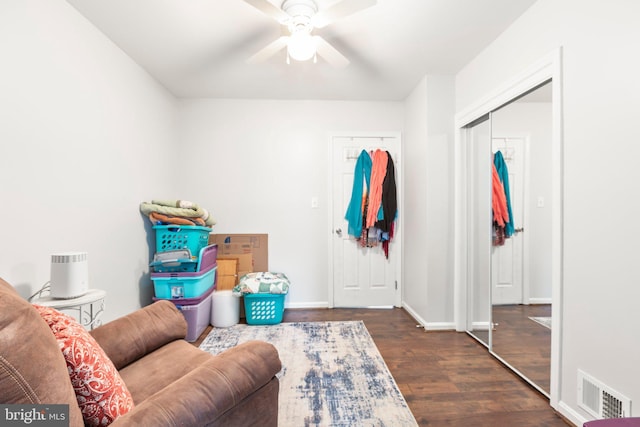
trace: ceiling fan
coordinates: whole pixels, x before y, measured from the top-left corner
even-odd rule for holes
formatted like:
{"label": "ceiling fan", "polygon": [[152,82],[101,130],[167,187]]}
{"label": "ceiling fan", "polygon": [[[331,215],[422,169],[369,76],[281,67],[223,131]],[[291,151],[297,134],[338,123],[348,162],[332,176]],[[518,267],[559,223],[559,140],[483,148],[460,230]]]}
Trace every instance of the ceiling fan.
{"label": "ceiling fan", "polygon": [[280,8],[267,0],[243,0],[277,21],[286,28],[288,35],[284,35],[269,44],[248,59],[247,63],[257,63],[265,61],[282,49],[287,48],[287,64],[292,59],[299,61],[304,61],[312,59],[316,62],[318,55],[335,67],[346,67],[350,61],[323,38],[312,33],[315,28],[323,28],[338,19],[352,14],[376,4],[378,0],[342,0],[324,10],[319,10],[315,0],[284,0]]}

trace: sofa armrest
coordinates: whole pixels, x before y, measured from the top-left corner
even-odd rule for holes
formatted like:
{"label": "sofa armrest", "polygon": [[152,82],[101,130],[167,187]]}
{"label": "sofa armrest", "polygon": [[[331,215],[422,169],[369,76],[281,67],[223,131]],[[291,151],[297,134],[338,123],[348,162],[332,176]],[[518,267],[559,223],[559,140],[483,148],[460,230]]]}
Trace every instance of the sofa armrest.
{"label": "sofa armrest", "polygon": [[[212,424],[248,397],[269,384],[282,367],[276,348],[271,344],[260,341],[251,341],[232,348],[209,360],[196,368],[191,372],[135,406],[131,411],[115,420],[111,427],[132,426],[143,426],[166,427],[179,425],[188,426],[204,426]],[[275,411],[277,423],[277,383],[275,389],[269,388],[268,392],[274,394],[275,408],[270,408],[272,413]],[[257,420],[262,416],[258,408],[254,409]]]}
{"label": "sofa armrest", "polygon": [[172,302],[165,300],[160,300],[148,306],[142,308],[122,317],[107,323],[95,329],[90,332],[118,370],[166,344],[177,339],[184,339],[187,333],[187,324],[185,318]]}

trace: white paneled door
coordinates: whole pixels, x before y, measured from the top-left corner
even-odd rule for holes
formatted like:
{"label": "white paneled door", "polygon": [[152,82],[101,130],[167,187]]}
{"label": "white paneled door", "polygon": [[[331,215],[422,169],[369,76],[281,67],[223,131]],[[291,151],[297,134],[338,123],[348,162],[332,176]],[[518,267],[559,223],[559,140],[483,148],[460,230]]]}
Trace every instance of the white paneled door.
{"label": "white paneled door", "polygon": [[395,235],[391,242],[387,259],[380,244],[374,247],[362,247],[356,239],[348,234],[348,224],[344,217],[351,198],[354,179],[354,170],[358,157],[363,149],[369,151],[379,149],[388,151],[394,160],[398,200],[398,209],[400,209],[400,184],[401,152],[400,135],[393,136],[332,137],[332,231],[331,244],[333,255],[332,260],[333,282],[332,290],[334,307],[390,307],[400,305],[399,275],[400,245],[399,220],[395,224]]}
{"label": "white paneled door", "polygon": [[492,149],[494,153],[499,149],[502,153],[507,166],[514,226],[516,231],[511,237],[506,239],[503,246],[494,246],[492,253],[492,303],[500,305],[509,304],[520,304],[524,302],[524,276],[523,272],[524,260],[523,240],[525,205],[526,188],[525,169],[526,157],[525,138],[494,138],[492,140]]}

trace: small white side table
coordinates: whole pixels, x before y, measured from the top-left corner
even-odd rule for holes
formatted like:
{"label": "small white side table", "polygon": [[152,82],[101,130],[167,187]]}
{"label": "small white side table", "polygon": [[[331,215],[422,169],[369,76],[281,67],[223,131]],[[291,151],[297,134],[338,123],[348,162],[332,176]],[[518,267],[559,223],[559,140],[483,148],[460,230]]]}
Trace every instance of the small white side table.
{"label": "small white side table", "polygon": [[85,294],[78,297],[65,299],[55,298],[50,296],[46,296],[30,300],[31,303],[54,308],[60,311],[70,311],[68,314],[72,315],[79,323],[87,329],[93,329],[101,324],[101,317],[105,309],[104,300],[106,293],[104,290],[90,289]]}

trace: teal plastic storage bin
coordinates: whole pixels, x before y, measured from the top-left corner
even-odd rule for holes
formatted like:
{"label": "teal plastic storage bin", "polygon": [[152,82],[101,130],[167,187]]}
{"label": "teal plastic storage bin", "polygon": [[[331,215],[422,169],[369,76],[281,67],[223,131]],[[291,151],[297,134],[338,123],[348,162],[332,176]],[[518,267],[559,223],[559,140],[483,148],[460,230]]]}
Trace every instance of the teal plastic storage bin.
{"label": "teal plastic storage bin", "polygon": [[197,226],[167,225],[154,225],[153,227],[156,232],[156,252],[163,252],[171,250],[184,249],[189,249],[192,254],[199,254],[201,249],[208,245],[209,234],[211,233],[212,229],[208,227]]}
{"label": "teal plastic storage bin", "polygon": [[195,273],[163,273],[151,274],[151,278],[154,283],[154,289],[155,297],[163,299],[188,298],[197,298],[201,296],[211,288],[215,283],[217,264],[201,274]]}
{"label": "teal plastic storage bin", "polygon": [[262,325],[277,324],[282,321],[284,310],[284,302],[286,294],[254,293],[249,294],[243,294],[246,320],[247,324],[254,325]]}

